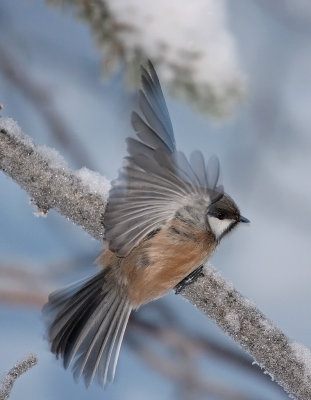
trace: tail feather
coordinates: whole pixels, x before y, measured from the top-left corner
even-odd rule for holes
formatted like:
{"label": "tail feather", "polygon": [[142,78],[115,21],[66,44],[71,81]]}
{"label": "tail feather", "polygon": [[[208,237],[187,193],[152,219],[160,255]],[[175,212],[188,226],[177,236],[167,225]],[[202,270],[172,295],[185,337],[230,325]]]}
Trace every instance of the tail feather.
{"label": "tail feather", "polygon": [[[51,348],[52,352],[59,356],[66,358],[71,344],[75,341],[75,337],[84,326],[88,326],[89,317],[96,308],[100,300],[100,294],[99,290],[94,290],[88,283],[70,297],[64,304],[60,304],[55,308],[53,301],[52,295],[47,306],[50,304],[54,307],[56,312],[59,311],[54,321],[50,324],[49,331],[49,338],[52,344]],[[64,290],[72,291],[70,287]],[[65,362],[64,365],[66,367]]]}
{"label": "tail feather", "polygon": [[[123,322],[122,320],[120,331],[117,339],[116,346],[114,349],[114,353],[112,357],[113,363],[111,370],[110,376],[108,378],[108,381],[112,382],[114,378],[116,370],[117,363],[124,335],[128,320],[131,312],[131,308],[127,308],[123,316]],[[108,366],[111,366],[110,362]],[[107,377],[104,373],[104,378],[105,376]]]}
{"label": "tail feather", "polygon": [[[89,316],[89,321],[83,325],[81,330],[78,330],[76,339],[72,341],[70,349],[68,346],[68,352],[64,358],[64,365],[67,369],[74,357],[78,354],[85,353],[85,362],[86,362],[96,340],[99,338],[100,330],[103,320],[108,319],[111,311],[115,304],[116,296],[112,297],[108,295],[115,293],[111,292],[106,295],[108,296],[110,301],[110,307],[108,310],[106,307],[106,313],[104,316],[102,310],[105,306],[105,304],[99,304],[94,312],[92,316]],[[82,367],[81,372],[85,366],[81,364]]]}
{"label": "tail feather", "polygon": [[109,327],[106,321],[104,322],[102,328],[101,326],[102,335],[105,336],[104,340],[98,340],[97,343],[98,346],[97,351],[94,351],[88,361],[89,365],[94,365],[93,371],[87,368],[87,370],[91,372],[86,376],[86,380],[90,382],[93,380],[95,374],[95,370],[99,371],[98,376],[98,382],[103,385],[107,384],[107,379],[105,375],[102,370],[102,365],[109,366],[110,362],[109,353],[114,346],[116,336],[118,333],[119,325],[122,324],[122,314],[126,308],[125,301],[119,303],[115,312],[115,315]]}
{"label": "tail feather", "polygon": [[115,371],[124,334],[129,317],[132,308],[124,295],[112,282],[106,279],[107,270],[104,270],[90,279],[81,281],[50,295],[48,303],[44,306],[43,311],[48,328],[48,338],[51,343],[51,350],[57,357],[62,357],[65,369],[72,365],[74,378],[79,379],[82,375],[87,386],[97,377],[98,382],[103,386],[114,379]]}
{"label": "tail feather", "polygon": [[[102,359],[101,361],[101,365],[100,370],[101,370],[101,375],[100,375],[103,380],[103,382],[112,381],[114,377],[115,376],[110,374],[109,380],[108,378],[108,374],[111,370],[111,361],[115,348],[115,346],[116,342],[118,347],[118,340],[119,334],[122,329],[122,328],[127,322],[128,321],[124,318],[128,311],[127,307],[122,307],[121,312],[118,323],[115,329],[115,332],[113,336],[113,339],[109,345],[105,348],[106,353]],[[104,373],[102,373],[103,370]]]}
{"label": "tail feather", "polygon": [[[49,336],[52,341],[62,330],[67,323],[71,316],[75,315],[77,308],[81,306],[83,301],[86,305],[91,297],[92,297],[94,288],[91,287],[91,281],[96,278],[96,276],[89,281],[85,280],[79,281],[63,289],[50,294],[48,304],[44,307],[43,311],[50,321]],[[78,292],[80,296],[77,296]]]}
{"label": "tail feather", "polygon": [[106,346],[107,342],[111,341],[111,334],[114,330],[114,327],[117,321],[118,316],[117,312],[120,304],[113,302],[110,308],[104,316],[97,329],[94,329],[94,336],[91,331],[88,339],[84,343],[84,348],[75,366],[74,373],[74,378],[78,379],[85,369],[85,381],[88,386],[92,381],[97,370],[98,366],[96,362],[97,357],[101,357],[102,353],[101,349]]}
{"label": "tail feather", "polygon": [[[103,300],[103,295],[101,294],[97,295],[93,292],[93,297],[97,300],[96,303],[92,303],[90,299],[89,301],[90,311],[86,312],[85,319],[80,322],[81,328],[76,330],[76,335],[71,342],[71,346],[67,349],[68,351],[64,360],[67,368],[69,365],[71,360],[76,354],[79,349],[79,354],[87,348],[88,344],[98,328],[99,323],[101,318],[103,318],[103,310],[108,311]],[[110,302],[109,304],[113,307],[113,304],[116,300],[116,296],[113,291],[105,295],[104,299],[108,298]],[[81,308],[77,311],[81,312]]]}
{"label": "tail feather", "polygon": [[71,364],[75,357],[82,353],[86,351],[87,346],[94,335],[98,328],[98,320],[102,313],[102,305],[100,299],[95,302],[90,304],[86,309],[83,317],[75,328],[70,340],[66,348],[66,351],[63,357],[64,367],[67,369]]}

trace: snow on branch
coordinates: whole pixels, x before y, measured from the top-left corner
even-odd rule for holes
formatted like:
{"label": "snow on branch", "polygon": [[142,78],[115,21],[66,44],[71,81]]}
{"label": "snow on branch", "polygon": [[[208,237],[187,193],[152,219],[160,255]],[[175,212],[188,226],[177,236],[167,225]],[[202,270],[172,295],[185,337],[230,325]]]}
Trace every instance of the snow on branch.
{"label": "snow on branch", "polygon": [[23,134],[20,129],[12,119],[6,118],[0,118],[0,168],[30,194],[31,201],[38,207],[39,214],[44,215],[52,208],[56,210],[88,232],[92,236],[98,239],[103,239],[104,230],[101,222],[105,209],[110,185],[109,181],[97,173],[84,168],[76,172],[70,171],[64,160],[56,151],[45,146],[35,146],[30,138]]}
{"label": "snow on branch", "polygon": [[38,361],[36,356],[33,354],[31,354],[16,363],[13,368],[10,369],[0,382],[0,400],[8,400],[9,396],[15,382],[21,375],[37,364]]}
{"label": "snow on branch", "polygon": [[[294,398],[301,400],[311,400],[311,353],[307,348],[296,342],[292,341],[261,313],[255,305],[245,298],[227,282],[211,266],[206,266],[198,280],[181,291],[181,295],[211,318],[231,337],[254,358],[255,362],[276,381]],[[17,182],[29,193],[35,204],[45,213],[52,207],[87,231],[95,238],[103,239],[103,227],[101,221],[105,211],[109,187],[108,181],[96,173],[85,169],[75,172],[71,171],[57,153],[51,149],[35,146],[30,139],[21,133],[20,128],[10,119],[0,117],[0,168]]]}
{"label": "snow on branch", "polygon": [[209,265],[204,267],[202,275],[195,282],[180,292],[185,298],[216,322],[218,326],[254,358],[253,364],[257,364],[277,382],[294,398],[301,400],[311,400],[311,351],[301,344],[291,340],[266,317],[251,301],[244,297],[214,269]]}
{"label": "snow on branch", "polygon": [[61,11],[67,8],[71,8],[90,25],[94,37],[103,56],[103,69],[105,73],[114,71],[124,63],[126,67],[129,82],[138,81],[139,65],[149,57],[155,65],[165,87],[169,87],[174,94],[183,99],[188,100],[191,105],[196,105],[198,109],[217,117],[222,117],[232,113],[236,106],[245,95],[245,80],[239,65],[234,38],[228,27],[226,11],[226,2],[222,0],[179,0],[159,0],[151,2],[143,2],[139,0],[94,0],[90,1],[76,0],[45,0],[49,3],[60,6]]}

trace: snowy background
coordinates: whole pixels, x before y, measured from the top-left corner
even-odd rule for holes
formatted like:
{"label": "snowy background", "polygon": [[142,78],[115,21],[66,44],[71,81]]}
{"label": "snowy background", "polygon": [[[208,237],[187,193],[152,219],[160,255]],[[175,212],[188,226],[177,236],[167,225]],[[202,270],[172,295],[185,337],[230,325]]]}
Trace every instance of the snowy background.
{"label": "snowy background", "polygon": [[[222,93],[227,93],[223,76],[229,76],[239,93],[229,104],[235,106],[230,118],[217,119],[213,116],[214,106],[200,113],[191,104],[191,99],[178,86],[174,97],[167,94],[167,100],[179,148],[188,153],[200,148],[206,156],[216,153],[221,160],[223,181],[227,192],[237,201],[242,213],[253,222],[238,229],[222,243],[212,262],[233,285],[250,299],[289,336],[311,347],[310,292],[311,272],[309,254],[311,234],[311,187],[310,183],[311,157],[311,78],[311,7],[305,0],[291,1],[235,0],[210,9],[218,18],[211,30],[201,30],[209,37],[194,43],[201,50],[205,46],[213,68],[206,67],[206,73]],[[0,2],[0,102],[5,106],[0,115],[12,117],[36,142],[57,148],[73,168],[88,167],[100,172],[110,179],[115,176],[125,150],[124,140],[131,132],[129,121],[131,110],[136,107],[135,90],[125,84],[125,75],[130,73],[121,63],[109,76],[104,74],[106,49],[97,44],[88,23],[77,18],[75,8],[56,8],[41,1],[10,0]],[[23,284],[32,285],[33,292],[44,293],[40,279],[28,277],[52,276],[50,290],[94,271],[93,261],[100,252],[101,245],[53,211],[45,218],[36,218],[28,197],[14,182],[0,173],[1,202],[0,213],[0,283],[0,374],[10,368],[16,360],[30,352],[35,352],[39,358],[39,365],[22,377],[14,387],[11,399],[63,399],[73,396],[77,399],[162,399],[181,398],[176,386],[156,369],[148,368],[129,341],[122,348],[116,382],[104,392],[96,385],[87,390],[80,384],[75,384],[70,373],[64,371],[49,352],[47,343],[43,339],[44,331],[39,308],[32,304],[5,301],[4,289],[16,292],[23,289]],[[244,394],[246,399],[286,399],[279,389],[249,372],[205,354],[197,355],[200,375],[213,385],[217,384]],[[241,351],[216,326],[179,297],[169,294],[161,303],[178,317],[178,327],[191,336],[207,336],[226,348]],[[189,9],[179,13],[177,30],[185,26],[195,40],[199,32],[190,30],[189,15],[195,20],[200,13]],[[141,318],[161,324],[159,312],[153,304],[142,309]],[[163,57],[159,66],[159,74],[173,91],[174,79]],[[172,28],[160,23],[160,29],[173,45]],[[213,38],[217,38],[218,52],[213,58]],[[16,271],[26,274],[20,281],[13,279]],[[136,54],[125,55],[128,66]],[[148,56],[159,57],[152,47]],[[192,7],[203,7],[203,2],[197,1]],[[121,7],[127,2],[119,0],[114,3]],[[136,20],[142,24],[144,12]],[[157,9],[157,18],[161,19],[161,9]],[[157,344],[149,343],[156,353]],[[221,60],[227,65],[220,70]],[[191,41],[186,45],[193,49]]]}

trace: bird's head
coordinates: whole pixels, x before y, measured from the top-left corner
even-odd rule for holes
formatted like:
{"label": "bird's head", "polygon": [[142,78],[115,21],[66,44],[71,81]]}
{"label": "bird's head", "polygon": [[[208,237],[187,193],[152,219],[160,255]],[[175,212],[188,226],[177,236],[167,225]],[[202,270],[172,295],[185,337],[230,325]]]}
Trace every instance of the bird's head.
{"label": "bird's head", "polygon": [[247,223],[251,222],[245,217],[241,216],[239,209],[235,203],[228,195],[224,194],[220,199],[211,205],[209,207],[207,211],[207,222],[210,229],[218,242],[223,236],[229,232],[240,223]]}

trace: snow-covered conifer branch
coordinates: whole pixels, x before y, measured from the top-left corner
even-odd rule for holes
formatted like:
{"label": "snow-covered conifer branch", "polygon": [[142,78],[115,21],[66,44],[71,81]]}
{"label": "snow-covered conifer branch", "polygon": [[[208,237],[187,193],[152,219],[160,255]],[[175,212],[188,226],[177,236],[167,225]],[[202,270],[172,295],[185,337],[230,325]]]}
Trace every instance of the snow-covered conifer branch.
{"label": "snow-covered conifer branch", "polygon": [[9,396],[15,382],[21,375],[37,364],[38,361],[36,356],[33,354],[31,354],[16,363],[13,368],[10,369],[0,382],[0,400],[8,400]]}
{"label": "snow-covered conifer branch", "polygon": [[[261,313],[255,305],[245,298],[227,282],[212,268],[212,267],[207,266],[197,281],[182,290],[180,294],[211,318],[230,336],[246,350],[265,371],[275,380],[293,397],[300,400],[311,400],[311,354],[309,350],[299,343],[292,341]],[[109,187],[109,182],[96,173],[85,169],[75,172],[70,170],[56,152],[46,148],[35,146],[30,139],[24,136],[17,125],[10,119],[0,118],[0,168],[26,190],[42,212],[46,213],[50,208],[54,208],[80,226],[96,239],[103,239],[102,217],[105,211]]]}
{"label": "snow-covered conifer branch", "polygon": [[149,57],[155,65],[165,87],[169,87],[174,94],[183,99],[188,100],[191,105],[216,117],[222,117],[232,113],[236,106],[245,95],[246,90],[245,80],[239,65],[234,38],[229,29],[226,16],[226,2],[222,0],[180,0],[144,2],[137,0],[94,0],[90,1],[74,0],[46,0],[49,4],[60,5],[62,10],[70,7],[83,19],[87,22],[99,47],[99,51],[103,56],[103,69],[105,73],[116,70],[123,63],[126,67],[125,72],[130,83],[138,82],[138,67]]}

